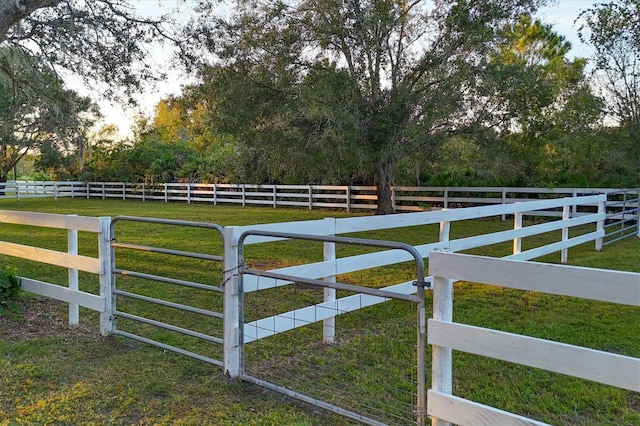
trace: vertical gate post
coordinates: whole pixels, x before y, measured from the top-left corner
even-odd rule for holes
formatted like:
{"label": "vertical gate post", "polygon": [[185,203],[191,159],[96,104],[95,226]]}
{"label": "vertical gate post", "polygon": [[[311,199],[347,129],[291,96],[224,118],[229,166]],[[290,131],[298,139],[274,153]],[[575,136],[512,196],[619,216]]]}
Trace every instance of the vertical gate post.
{"label": "vertical gate post", "polygon": [[100,315],[100,331],[101,335],[108,335],[113,331],[114,325],[114,317],[113,312],[114,308],[112,287],[113,279],[112,269],[114,260],[112,255],[111,244],[111,217],[100,217],[100,231],[98,235],[99,241],[99,258],[101,263],[100,286],[100,296],[105,300],[105,309]]}
{"label": "vertical gate post", "polygon": [[[452,394],[452,349],[435,345],[432,346],[432,388],[437,391],[447,394]],[[437,320],[451,322],[453,315],[453,282],[445,277],[434,277],[433,292],[433,318]],[[432,426],[451,426],[450,422],[440,419],[432,418]]]}
{"label": "vertical gate post", "polygon": [[238,236],[235,227],[224,227],[224,284],[223,295],[224,299],[223,306],[224,327],[223,338],[223,354],[224,372],[228,377],[237,378],[240,376],[241,351],[240,332],[240,315],[242,307],[241,305],[242,301],[239,292],[239,277],[238,273],[239,267],[238,263],[239,259],[237,247],[237,242]]}
{"label": "vertical gate post", "polygon": [[[78,255],[78,231],[75,229],[68,229],[67,233],[68,253],[74,255]],[[79,282],[78,269],[74,268],[68,268],[68,288],[74,292],[79,290]],[[79,305],[71,303],[69,305],[69,325],[74,326],[79,324]],[[78,216],[76,215],[68,215],[71,216]]]}

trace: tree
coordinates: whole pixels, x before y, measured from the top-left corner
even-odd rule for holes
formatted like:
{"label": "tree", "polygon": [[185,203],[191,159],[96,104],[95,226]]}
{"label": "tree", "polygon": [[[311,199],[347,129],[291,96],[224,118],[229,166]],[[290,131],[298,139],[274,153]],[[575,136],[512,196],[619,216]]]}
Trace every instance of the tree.
{"label": "tree", "polygon": [[[468,124],[472,119],[468,113],[472,108],[476,83],[486,62],[487,52],[493,46],[501,28],[522,14],[534,10],[538,1],[487,0],[438,1],[432,9],[427,1],[357,0],[303,0],[293,3],[274,1],[246,0],[241,2],[232,19],[227,22],[204,16],[192,34],[199,37],[213,35],[217,42],[208,43],[220,62],[213,68],[235,77],[225,80],[237,88],[226,93],[235,92],[237,132],[255,135],[257,130],[262,137],[243,141],[250,146],[278,145],[301,152],[299,132],[305,128],[317,129],[324,118],[340,107],[346,128],[344,133],[328,139],[332,144],[356,138],[357,155],[378,189],[378,214],[393,213],[391,188],[399,161],[423,147],[439,143],[443,138]],[[294,108],[305,83],[313,72],[333,70],[331,78],[346,78],[344,104],[336,105],[329,99],[316,99],[311,107],[317,109],[314,115]],[[219,92],[218,99],[235,99]]]}
{"label": "tree", "polygon": [[626,146],[621,147],[631,153],[636,174],[635,181],[640,183],[640,3],[636,0],[621,0],[616,2],[598,3],[581,14],[584,23],[579,32],[581,39],[589,42],[594,49],[595,72],[607,103],[610,116],[617,121],[626,134]]}
{"label": "tree", "polygon": [[488,103],[493,109],[493,121],[501,131],[510,152],[509,163],[517,177],[525,184],[536,185],[549,179],[544,175],[555,172],[551,164],[558,165],[558,157],[569,154],[565,145],[561,151],[558,144],[561,140],[565,141],[571,136],[576,140],[581,137],[598,122],[602,103],[592,94],[584,73],[586,60],[582,58],[567,59],[572,45],[550,27],[524,14],[516,23],[505,26],[505,36],[492,55],[488,70],[491,75],[484,93],[490,94]]}
{"label": "tree", "polygon": [[73,154],[81,158],[86,139],[86,133],[93,122],[96,112],[89,99],[81,97],[74,92],[66,89],[56,73],[38,58],[32,56],[20,48],[0,48],[0,181],[6,182],[9,173],[27,153],[34,152],[40,155],[40,161],[47,165],[53,159],[60,160]]}
{"label": "tree", "polygon": [[180,42],[175,36],[171,14],[155,19],[144,18],[135,14],[135,10],[127,0],[13,0],[0,2],[0,43],[4,46],[19,47],[30,50],[32,55],[83,78],[88,85],[96,90],[97,83],[103,83],[99,88],[105,96],[115,97],[123,87],[127,96],[138,90],[143,82],[153,80],[163,76],[153,64],[148,48],[150,43],[170,40],[179,46]]}

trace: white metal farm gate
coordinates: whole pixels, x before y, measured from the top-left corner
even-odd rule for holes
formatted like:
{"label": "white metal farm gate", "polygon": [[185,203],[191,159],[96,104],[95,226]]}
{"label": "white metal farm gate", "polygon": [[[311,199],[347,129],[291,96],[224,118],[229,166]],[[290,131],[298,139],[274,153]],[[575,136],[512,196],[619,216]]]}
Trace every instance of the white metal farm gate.
{"label": "white metal farm gate", "polygon": [[[210,355],[217,352],[206,345],[200,345],[201,352],[178,345],[194,346],[180,338],[167,336],[164,332],[180,336],[187,336],[201,342],[223,346],[223,339],[222,286],[218,285],[222,280],[221,275],[212,274],[215,284],[198,282],[183,278],[173,277],[152,270],[146,272],[124,269],[119,266],[117,252],[128,250],[128,257],[134,252],[150,253],[163,256],[178,257],[180,261],[197,260],[210,263],[223,261],[223,256],[119,241],[116,225],[125,222],[151,223],[154,227],[165,226],[211,230],[221,238],[224,230],[218,224],[126,216],[117,216],[112,220],[110,230],[112,253],[111,252],[113,334],[120,335],[219,366],[223,367],[222,350],[215,356]],[[204,299],[209,301],[208,306],[199,307],[188,304],[193,292],[202,292],[214,295],[211,299],[205,295]],[[136,315],[136,304],[155,304],[154,317]],[[165,292],[154,289],[154,294],[166,294],[163,298],[144,294],[150,287],[149,281],[174,290]],[[201,327],[201,331],[181,325],[189,314],[196,318],[191,322],[192,328]],[[201,324],[206,323],[210,320],[217,324],[202,328]],[[133,278],[132,283],[123,284],[126,278]],[[160,334],[152,330],[163,330]],[[177,316],[170,313],[180,312]],[[169,323],[169,318],[175,320]]]}
{"label": "white metal farm gate", "polygon": [[[254,230],[249,230],[241,234],[238,243],[240,274],[239,292],[240,304],[240,378],[363,423],[371,425],[426,425],[425,337],[425,275],[422,255],[412,246],[406,243],[368,239]],[[336,282],[336,276],[328,276],[321,280],[250,268],[245,262],[244,241],[253,236],[322,242],[324,252],[335,252],[335,244],[363,246],[408,252],[416,267],[414,292],[407,294]],[[250,303],[245,298],[243,277],[249,275],[258,278],[261,298]],[[395,333],[393,342],[386,342],[382,347],[372,348],[381,339],[375,335],[379,329]],[[403,304],[380,318],[380,302]],[[278,299],[281,303],[274,316],[264,317],[263,306],[273,306]],[[393,318],[408,310],[413,310],[413,325],[405,317]],[[275,340],[263,350],[254,348],[263,339]],[[400,343],[399,334],[413,335],[413,343]],[[265,304],[262,297],[269,290],[275,291]],[[247,312],[259,308],[259,313],[245,319]],[[376,310],[376,315],[362,314],[368,309]],[[287,312],[283,312],[282,300],[287,300]],[[392,366],[399,359],[409,360],[400,365]],[[348,296],[337,299],[337,290]],[[340,327],[336,327],[336,318],[341,317]],[[391,377],[399,371],[400,377],[395,380]],[[254,354],[249,361],[249,351]]]}

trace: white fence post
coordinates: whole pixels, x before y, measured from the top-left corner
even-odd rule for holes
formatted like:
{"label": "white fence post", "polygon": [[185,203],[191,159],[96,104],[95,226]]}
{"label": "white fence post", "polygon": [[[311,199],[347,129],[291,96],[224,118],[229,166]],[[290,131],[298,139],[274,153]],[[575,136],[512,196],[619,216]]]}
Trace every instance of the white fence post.
{"label": "white fence post", "polygon": [[[571,211],[569,205],[563,207],[562,218],[563,222],[569,220]],[[566,248],[561,250],[561,263],[566,264],[568,260],[568,249]],[[562,227],[562,241],[565,242],[569,239],[569,227]]]}
{"label": "white fence post", "polygon": [[112,269],[114,260],[112,256],[111,243],[111,217],[100,217],[100,231],[98,235],[99,241],[99,258],[101,263],[100,286],[100,295],[105,301],[105,310],[100,315],[100,331],[101,335],[108,335],[114,330],[114,320],[113,311],[115,307],[112,285],[113,279]]}
{"label": "white fence post", "polygon": [[396,208],[396,193],[395,188],[393,185],[391,188],[391,198],[392,208],[395,212]]}
{"label": "white fence post", "polygon": [[[439,242],[448,242],[450,239],[450,228],[451,222],[447,221],[442,221],[444,222],[440,222],[439,235]],[[442,209],[445,210],[447,209]]]}
{"label": "white fence post", "polygon": [[308,209],[311,210],[312,210],[313,204],[313,189],[311,185],[309,185],[308,188]]}
{"label": "white fence post", "polygon": [[241,350],[240,343],[240,327],[244,325],[240,323],[240,307],[241,299],[239,296],[239,287],[237,238],[238,237],[234,231],[236,227],[225,227],[224,232],[224,275],[223,288],[224,305],[223,312],[224,321],[223,342],[223,352],[224,374],[232,378],[238,378],[240,375]]}
{"label": "white fence post", "polygon": [[[432,345],[432,389],[447,394],[452,394],[452,349],[436,345]],[[433,318],[437,320],[449,322],[453,321],[453,282],[445,277],[434,277],[433,292]],[[451,426],[451,423],[442,419],[432,418],[432,426]]]}
{"label": "white fence post", "polygon": [[277,186],[275,185],[274,184],[272,190],[273,204],[273,208],[277,208]]}
{"label": "white fence post", "polygon": [[167,183],[163,183],[164,189],[164,202],[167,203],[168,201],[168,187]]}
{"label": "white fence post", "polygon": [[[522,220],[523,216],[522,211],[518,211],[514,213],[514,230],[521,229],[522,227]],[[517,254],[521,253],[521,247],[522,239],[520,238],[514,238],[513,243],[513,254]]]}
{"label": "white fence post", "polygon": [[[75,229],[68,229],[67,231],[68,253],[74,255],[78,255],[78,231]],[[68,268],[68,288],[72,291],[79,291],[79,278],[78,269],[74,268]],[[69,325],[74,326],[79,325],[79,305],[71,303],[69,305]],[[68,216],[78,216],[74,214]]]}
{"label": "white fence post", "polygon": [[[346,188],[346,211],[349,212],[351,211],[351,188],[352,187],[348,186]],[[640,198],[640,193],[639,196]]]}
{"label": "white fence post", "polygon": [[[605,200],[598,203],[598,214],[606,214],[606,201],[609,196],[605,195]],[[604,238],[601,237],[596,239],[595,244],[595,251],[602,251]],[[599,231],[604,231],[605,220],[603,219],[597,221],[596,230]]]}
{"label": "white fence post", "polygon": [[[335,316],[325,319],[323,322],[323,343],[335,343]],[[336,250],[334,242],[323,242],[323,252],[324,262],[336,260]],[[334,289],[324,287],[324,303],[336,301],[336,290]],[[331,269],[334,274],[323,277],[323,281],[336,283],[336,277],[335,262],[334,265]],[[326,218],[325,221],[332,221],[334,231],[335,229],[335,218]],[[337,310],[337,304],[334,303],[334,310]]]}
{"label": "white fence post", "polygon": [[638,190],[636,201],[636,214],[637,212],[636,225],[637,232],[636,236],[640,239],[640,190]]}
{"label": "white fence post", "polygon": [[218,184],[216,183],[214,183],[213,188],[213,200],[214,206],[217,205],[217,188]]}
{"label": "white fence post", "polygon": [[447,209],[448,207],[448,189],[446,186],[443,193],[443,209]]}
{"label": "white fence post", "polygon": [[[503,187],[502,190],[501,198],[502,200],[502,205],[505,205],[506,203],[506,197],[507,191],[506,193],[506,188]],[[501,220],[504,221],[506,220],[506,215],[504,214],[501,215]]]}

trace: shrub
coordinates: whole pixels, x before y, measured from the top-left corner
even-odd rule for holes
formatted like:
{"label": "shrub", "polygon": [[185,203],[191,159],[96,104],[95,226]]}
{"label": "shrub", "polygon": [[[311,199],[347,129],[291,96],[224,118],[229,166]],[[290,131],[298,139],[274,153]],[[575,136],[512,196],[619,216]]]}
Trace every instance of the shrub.
{"label": "shrub", "polygon": [[14,315],[19,312],[19,307],[16,302],[17,297],[20,290],[20,282],[14,269],[6,266],[0,268],[0,316],[5,316]]}

